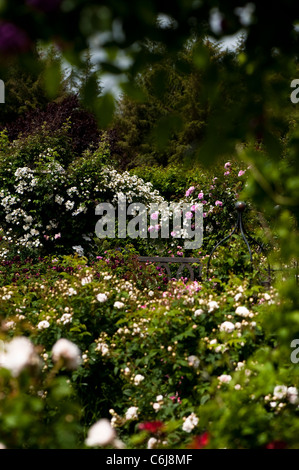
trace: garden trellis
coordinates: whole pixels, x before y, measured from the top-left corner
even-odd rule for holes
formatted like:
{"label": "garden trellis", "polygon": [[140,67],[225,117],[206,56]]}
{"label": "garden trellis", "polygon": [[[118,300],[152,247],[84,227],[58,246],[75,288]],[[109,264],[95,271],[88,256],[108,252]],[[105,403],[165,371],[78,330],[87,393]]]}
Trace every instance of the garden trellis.
{"label": "garden trellis", "polygon": [[[191,282],[195,280],[194,265],[198,265],[199,269],[198,278],[202,280],[203,268],[201,260],[197,258],[187,257],[169,257],[147,256],[139,256],[137,260],[147,263],[156,263],[158,268],[160,267],[165,268],[169,280],[175,278],[180,279],[186,267],[189,272]],[[237,220],[234,228],[231,233],[217,243],[213,248],[209,256],[206,271],[206,278],[209,279],[210,266],[213,255],[217,248],[231,238],[239,230],[240,234],[246,245],[250,258],[251,268],[253,268],[253,262],[252,251],[248,239],[254,244],[257,245],[259,252],[265,253],[264,246],[246,232],[243,224],[242,215],[247,206],[244,201],[239,201],[234,205],[237,212]],[[271,268],[268,262],[267,277],[266,281],[261,281],[265,286],[269,286],[271,283]],[[171,268],[171,264],[179,264],[175,277],[172,275]]]}

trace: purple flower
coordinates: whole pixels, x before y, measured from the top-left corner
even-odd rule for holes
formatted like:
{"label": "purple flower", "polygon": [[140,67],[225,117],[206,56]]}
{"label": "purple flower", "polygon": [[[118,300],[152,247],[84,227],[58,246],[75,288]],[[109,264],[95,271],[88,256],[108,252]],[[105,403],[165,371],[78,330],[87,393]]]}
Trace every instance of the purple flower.
{"label": "purple flower", "polygon": [[202,193],[201,191],[198,195],[199,200],[200,199],[203,199],[204,195],[203,191]]}
{"label": "purple flower", "polygon": [[26,0],[27,5],[31,6],[41,11],[48,13],[57,10],[62,2],[62,0]]}
{"label": "purple flower", "polygon": [[238,174],[239,177],[245,174],[245,171],[241,170],[240,170]]}
{"label": "purple flower", "polygon": [[187,211],[189,212],[186,212],[185,217],[186,219],[190,219],[194,216],[193,215],[191,211]]}
{"label": "purple flower", "polygon": [[0,26],[0,52],[11,54],[15,53],[24,52],[28,50],[30,46],[30,41],[25,31],[24,31],[14,24],[9,22],[1,21]]}
{"label": "purple flower", "polygon": [[222,206],[223,204],[223,202],[219,201],[218,199],[215,203],[215,206]]}
{"label": "purple flower", "polygon": [[230,162],[226,162],[224,165],[225,170],[226,169],[230,169],[228,168],[232,165],[231,164]]}

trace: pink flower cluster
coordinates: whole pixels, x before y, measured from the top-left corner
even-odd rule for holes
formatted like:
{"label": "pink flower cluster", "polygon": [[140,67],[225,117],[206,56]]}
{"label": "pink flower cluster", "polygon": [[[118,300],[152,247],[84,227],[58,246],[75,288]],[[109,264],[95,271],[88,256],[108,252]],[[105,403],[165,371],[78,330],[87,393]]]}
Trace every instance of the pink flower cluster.
{"label": "pink flower cluster", "polygon": [[187,190],[185,196],[186,194],[186,197],[190,196],[193,192],[195,188],[196,187],[192,186]]}

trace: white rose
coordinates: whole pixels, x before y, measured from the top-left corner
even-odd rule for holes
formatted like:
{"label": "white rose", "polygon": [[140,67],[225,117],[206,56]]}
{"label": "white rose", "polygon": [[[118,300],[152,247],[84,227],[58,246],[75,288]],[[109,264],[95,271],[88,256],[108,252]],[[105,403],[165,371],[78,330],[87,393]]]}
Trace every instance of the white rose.
{"label": "white rose", "polygon": [[125,414],[126,421],[127,420],[139,419],[138,418],[138,407],[133,406],[129,408],[128,409]]}
{"label": "white rose", "polygon": [[152,437],[148,440],[147,447],[148,449],[152,449],[155,448],[156,443],[157,445],[158,440],[156,438]]}
{"label": "white rose", "polygon": [[197,415],[196,417],[195,413],[191,413],[185,420],[182,426],[182,429],[186,432],[190,432],[197,426],[198,422],[199,421]]}
{"label": "white rose", "polygon": [[234,331],[235,327],[233,323],[228,321],[223,322],[220,326],[220,331],[230,333],[233,331]]}
{"label": "white rose", "polygon": [[235,311],[235,313],[243,317],[247,317],[248,316],[250,312],[249,311],[246,307],[243,306],[239,306]]}
{"label": "white rose", "polygon": [[77,293],[77,291],[73,288],[69,288],[67,292],[67,293],[69,296],[76,295]]}
{"label": "white rose", "polygon": [[54,362],[58,362],[61,358],[65,362],[65,366],[69,369],[75,369],[79,366],[81,361],[81,357],[79,348],[75,344],[68,340],[64,338],[60,338],[54,345],[52,349],[52,357]]}
{"label": "white rose", "polygon": [[238,371],[242,369],[244,369],[242,368],[246,365],[242,362],[238,362],[237,365],[236,369],[234,370]]}
{"label": "white rose", "polygon": [[188,365],[194,367],[194,368],[198,368],[200,363],[200,361],[198,357],[194,355],[192,355],[188,357]]}
{"label": "white rose", "polygon": [[118,309],[120,309],[124,307],[124,303],[122,302],[117,301],[114,303],[114,307]]}
{"label": "white rose", "polygon": [[221,383],[229,383],[231,381],[232,377],[229,375],[224,374],[218,377],[218,378]]}
{"label": "white rose", "polygon": [[4,351],[0,355],[0,367],[3,367],[9,370],[14,377],[17,377],[26,367],[30,366],[34,366],[38,364],[39,360],[33,345],[30,340],[25,337],[16,337],[8,343],[4,344]]}
{"label": "white rose", "polygon": [[45,329],[49,327],[50,325],[50,323],[46,320],[42,320],[44,321],[40,321],[37,326],[38,329]]}
{"label": "white rose", "polygon": [[281,399],[286,397],[287,393],[287,387],[283,385],[279,385],[274,388],[273,395],[276,399]]}
{"label": "white rose", "polygon": [[209,313],[214,311],[215,310],[219,308],[219,304],[215,301],[211,301],[209,302],[208,303],[208,311]]}
{"label": "white rose", "polygon": [[144,380],[144,376],[140,374],[137,374],[134,378],[134,383],[135,385],[139,385],[140,382]]}
{"label": "white rose", "polygon": [[87,437],[85,441],[85,444],[90,447],[99,446],[103,446],[107,445],[112,444],[116,437],[116,433],[107,419],[101,419],[90,427]]}
{"label": "white rose", "polygon": [[239,293],[235,295],[234,298],[234,299],[236,302],[240,300],[241,297],[242,299],[242,293]]}
{"label": "white rose", "polygon": [[103,303],[101,302],[106,302],[108,299],[107,295],[103,293],[98,293],[100,294],[97,294],[96,298],[99,302]]}
{"label": "white rose", "polygon": [[197,309],[194,313],[195,318],[196,317],[199,316],[204,312],[203,309],[199,308],[201,309]]}

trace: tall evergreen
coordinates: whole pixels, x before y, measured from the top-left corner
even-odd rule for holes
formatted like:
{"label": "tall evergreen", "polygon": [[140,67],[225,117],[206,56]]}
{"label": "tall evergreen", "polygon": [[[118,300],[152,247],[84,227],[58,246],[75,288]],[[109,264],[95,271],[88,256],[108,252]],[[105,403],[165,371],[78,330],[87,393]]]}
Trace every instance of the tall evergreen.
{"label": "tall evergreen", "polygon": [[[204,142],[206,136],[208,120],[213,118],[213,109],[223,106],[232,106],[233,102],[237,100],[242,86],[242,81],[237,71],[235,53],[222,50],[219,46],[207,41],[204,44],[200,41],[193,40],[178,54],[172,55],[165,48],[156,46],[156,62],[147,67],[136,79],[136,84],[139,90],[138,100],[126,95],[121,97],[114,122],[114,126],[117,130],[119,138],[119,153],[121,160],[126,162],[127,167],[145,163],[149,164],[154,163],[165,165],[172,161],[180,161],[187,155],[192,156],[196,148]],[[234,79],[233,88],[224,87],[220,79],[216,95],[212,84],[219,79],[220,73],[224,63],[234,69]],[[211,62],[213,74],[206,75],[200,63],[195,60],[199,48],[202,57],[203,47],[205,51],[207,61]]]}

